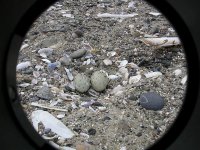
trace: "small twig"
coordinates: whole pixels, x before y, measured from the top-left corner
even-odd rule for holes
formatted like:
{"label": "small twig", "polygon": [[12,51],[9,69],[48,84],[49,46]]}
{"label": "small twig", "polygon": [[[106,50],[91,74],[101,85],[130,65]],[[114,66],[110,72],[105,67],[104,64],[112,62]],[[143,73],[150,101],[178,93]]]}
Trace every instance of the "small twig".
{"label": "small twig", "polygon": [[45,106],[34,102],[33,103],[32,101],[31,106],[35,106],[38,107],[52,110],[61,111],[67,112],[69,110],[65,109],[62,109],[54,107]]}

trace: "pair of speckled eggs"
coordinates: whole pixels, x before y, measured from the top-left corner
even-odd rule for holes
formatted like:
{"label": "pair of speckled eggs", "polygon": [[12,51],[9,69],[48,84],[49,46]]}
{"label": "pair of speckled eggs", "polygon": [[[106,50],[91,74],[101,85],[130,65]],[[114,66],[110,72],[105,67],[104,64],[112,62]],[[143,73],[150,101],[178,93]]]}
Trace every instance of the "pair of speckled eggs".
{"label": "pair of speckled eggs", "polygon": [[76,75],[74,81],[76,90],[80,92],[81,93],[87,92],[91,85],[93,89],[99,92],[100,92],[106,89],[106,88],[108,84],[109,80],[108,76],[106,72],[102,70],[99,71],[95,71],[91,76],[91,78],[90,78],[86,75],[84,73],[80,73]]}

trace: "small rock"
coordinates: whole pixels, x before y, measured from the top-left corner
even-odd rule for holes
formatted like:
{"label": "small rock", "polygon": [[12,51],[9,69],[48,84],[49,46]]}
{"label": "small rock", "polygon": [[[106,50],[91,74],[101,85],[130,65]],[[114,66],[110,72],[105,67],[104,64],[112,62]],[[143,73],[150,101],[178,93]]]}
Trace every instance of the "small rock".
{"label": "small rock", "polygon": [[99,111],[104,112],[102,111],[106,111],[106,107],[100,106],[102,107],[98,107]]}
{"label": "small rock", "polygon": [[124,61],[121,61],[119,67],[118,65],[119,69],[121,67],[125,67],[128,63],[128,61],[126,60],[122,60]]}
{"label": "small rock", "polygon": [[104,90],[105,90],[108,84],[109,80],[107,75],[104,71],[100,70],[101,71],[97,71],[92,74],[91,79],[91,84],[94,89],[99,92],[103,91]]}
{"label": "small rock", "polygon": [[71,58],[76,59],[81,57],[85,54],[87,50],[85,49],[80,49],[74,52],[70,55]]}
{"label": "small rock", "polygon": [[75,87],[76,90],[82,93],[86,92],[87,90],[88,92],[88,88],[89,89],[91,84],[90,83],[90,79],[85,74],[81,73],[82,74],[77,74],[75,77],[74,81]]}
{"label": "small rock", "polygon": [[54,70],[55,70],[55,68],[59,67],[60,62],[59,64],[59,62],[55,62],[53,63],[49,63],[47,66],[48,71],[51,72]]}
{"label": "small rock", "polygon": [[109,59],[104,59],[103,62],[106,66],[112,65],[112,61]]}
{"label": "small rock", "polygon": [[111,120],[111,118],[107,116],[106,116],[102,119],[103,121],[110,120]]}
{"label": "small rock", "polygon": [[37,96],[42,99],[49,100],[53,99],[53,94],[50,89],[46,86],[43,86],[43,87],[39,89],[36,93],[36,97]]}
{"label": "small rock", "polygon": [[76,30],[73,34],[72,32],[72,37],[75,38],[79,38],[83,36],[83,31],[81,30]]}
{"label": "small rock", "polygon": [[61,64],[65,66],[69,66],[71,63],[71,58],[70,57],[65,55],[66,56],[61,57],[60,60]]}
{"label": "small rock", "polygon": [[127,68],[123,67],[122,67],[120,68],[119,69],[119,73],[123,76],[124,80],[128,80],[129,73]]}
{"label": "small rock", "polygon": [[141,95],[139,99],[140,105],[144,108],[148,110],[152,110],[156,111],[157,110],[161,110],[164,106],[164,101],[163,97],[162,97],[158,94],[155,92],[147,92],[149,93],[145,93]]}
{"label": "small rock", "polygon": [[74,78],[71,72],[70,73],[71,69],[69,69],[65,68],[65,70],[67,74],[67,75],[68,78],[71,82]]}
{"label": "small rock", "polygon": [[121,78],[119,76],[115,75],[110,75],[107,77],[111,80],[115,80]]}
{"label": "small rock", "polygon": [[139,82],[141,78],[141,75],[136,75],[138,76],[131,76],[129,79],[129,84],[131,84]]}
{"label": "small rock", "polygon": [[68,83],[65,87],[66,90],[69,91],[75,91],[75,86],[74,82],[70,82],[72,83]]}
{"label": "small rock", "polygon": [[144,74],[146,78],[156,78],[163,75],[162,74],[161,72],[150,72],[145,74]]}
{"label": "small rock", "polygon": [[90,128],[88,131],[88,134],[91,135],[95,135],[96,134],[96,130],[94,128]]}
{"label": "small rock", "polygon": [[123,94],[125,88],[120,85],[118,85],[118,86],[114,88],[111,92],[111,94],[116,95],[114,96],[119,96]]}
{"label": "small rock", "polygon": [[175,76],[178,76],[182,74],[182,70],[180,69],[178,69],[173,72]]}
{"label": "small rock", "polygon": [[51,55],[53,51],[53,49],[49,48],[43,48],[39,50],[38,51],[38,52],[41,56],[46,58],[46,57]]}
{"label": "small rock", "polygon": [[25,62],[22,62],[18,64],[16,68],[17,70],[17,71],[26,69],[27,68],[30,66],[31,66],[31,62],[29,61]]}

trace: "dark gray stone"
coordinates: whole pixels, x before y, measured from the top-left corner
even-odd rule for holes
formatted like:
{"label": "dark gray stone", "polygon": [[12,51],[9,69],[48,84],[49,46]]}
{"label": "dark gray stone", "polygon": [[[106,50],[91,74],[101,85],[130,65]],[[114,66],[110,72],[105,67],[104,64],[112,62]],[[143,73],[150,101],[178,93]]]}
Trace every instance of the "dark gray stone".
{"label": "dark gray stone", "polygon": [[38,90],[36,94],[36,96],[37,96],[42,99],[47,100],[51,100],[53,98],[53,94],[50,89],[46,86],[44,86]]}
{"label": "dark gray stone", "polygon": [[140,105],[144,108],[148,110],[152,110],[156,111],[157,110],[161,110],[164,106],[164,101],[163,97],[162,97],[158,94],[155,92],[147,92],[149,93],[145,93],[140,96],[139,101]]}
{"label": "dark gray stone", "polygon": [[76,51],[71,54],[70,57],[74,59],[80,58],[85,54],[87,50],[85,49],[80,49]]}

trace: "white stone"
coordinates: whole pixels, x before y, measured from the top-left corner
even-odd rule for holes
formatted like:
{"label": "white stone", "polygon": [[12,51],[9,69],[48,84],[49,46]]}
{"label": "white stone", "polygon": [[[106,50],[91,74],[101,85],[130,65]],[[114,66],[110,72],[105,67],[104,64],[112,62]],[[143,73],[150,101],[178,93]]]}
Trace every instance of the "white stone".
{"label": "white stone", "polygon": [[184,85],[186,83],[187,79],[187,75],[181,80],[181,84]]}
{"label": "white stone", "polygon": [[18,64],[16,69],[18,70],[16,71],[21,70],[28,68],[30,65],[31,67],[31,62],[29,61],[25,62],[22,62]]}
{"label": "white stone", "polygon": [[103,62],[106,66],[111,65],[112,65],[112,61],[109,59],[104,59]]}
{"label": "white stone", "polygon": [[118,96],[122,95],[125,89],[125,88],[120,85],[116,86],[111,92],[111,94],[116,95],[114,96]]}
{"label": "white stone", "polygon": [[128,63],[128,61],[126,60],[122,60],[124,61],[121,61],[119,67],[118,65],[119,69],[121,67],[125,67]]}
{"label": "white stone", "polygon": [[156,78],[163,75],[162,74],[161,72],[150,72],[145,74],[144,74],[146,78]]}
{"label": "white stone", "polygon": [[129,79],[129,84],[131,84],[139,82],[141,78],[141,75],[137,75],[135,76],[131,76]]}
{"label": "white stone", "polygon": [[115,80],[121,77],[118,76],[116,75],[110,75],[107,77],[111,80]]}
{"label": "white stone", "polygon": [[176,75],[174,76],[178,76],[182,74],[182,70],[180,69],[176,69],[173,73]]}

